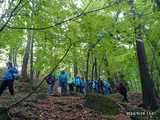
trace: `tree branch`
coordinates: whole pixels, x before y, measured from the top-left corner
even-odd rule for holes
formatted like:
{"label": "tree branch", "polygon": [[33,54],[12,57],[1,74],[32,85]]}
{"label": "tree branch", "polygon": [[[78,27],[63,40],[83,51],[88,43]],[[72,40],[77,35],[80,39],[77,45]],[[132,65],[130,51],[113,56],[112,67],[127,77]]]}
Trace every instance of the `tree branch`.
{"label": "tree branch", "polygon": [[11,7],[13,3],[14,0],[10,1],[10,2],[8,6],[9,6],[8,9],[3,12],[5,13],[1,15],[0,19],[1,19],[5,18],[3,17],[7,15],[7,11],[8,10],[12,8]]}
{"label": "tree branch", "polygon": [[11,105],[7,108],[8,110],[18,105],[22,102],[29,98],[31,95],[32,97],[32,93],[33,94],[39,89],[37,88],[41,88],[40,87],[46,79],[48,75],[52,73],[56,70],[59,65],[64,59],[68,54],[72,46],[72,43],[70,43],[70,44],[66,51],[62,57],[58,62],[54,68],[45,76],[43,78],[40,83],[36,86],[35,90],[30,93],[15,103]]}
{"label": "tree branch", "polygon": [[67,19],[54,24],[54,25],[49,26],[45,27],[36,28],[30,27],[21,27],[7,26],[7,28],[12,29],[21,29],[24,30],[22,29],[33,30],[43,30],[50,29],[56,26],[58,26],[67,22],[70,22],[71,21],[79,18],[87,15],[93,13],[103,10],[109,8],[115,4],[116,3],[118,2],[113,2],[108,5],[101,8],[99,8],[85,12],[83,12],[79,14]]}
{"label": "tree branch", "polygon": [[14,13],[18,7],[22,2],[22,0],[19,0],[18,4],[17,4],[13,10],[12,10],[8,19],[7,20],[0,29],[0,32],[2,32],[5,28],[11,19]]}

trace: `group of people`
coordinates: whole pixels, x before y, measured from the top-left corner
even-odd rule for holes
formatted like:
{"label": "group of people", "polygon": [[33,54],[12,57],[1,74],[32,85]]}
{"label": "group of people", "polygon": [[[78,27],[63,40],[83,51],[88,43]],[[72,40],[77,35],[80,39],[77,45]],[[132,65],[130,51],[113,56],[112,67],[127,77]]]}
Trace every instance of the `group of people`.
{"label": "group of people", "polygon": [[90,93],[91,92],[98,93],[102,92],[100,93],[103,93],[103,95],[107,96],[111,94],[111,86],[108,80],[90,80],[88,85]]}
{"label": "group of people", "polygon": [[[53,95],[53,88],[57,80],[58,82],[58,92],[63,95],[67,95],[68,90],[71,95],[74,94],[74,91],[84,94],[85,92],[85,80],[79,76],[78,75],[74,77],[71,77],[71,75],[69,73],[64,70],[63,69],[57,77],[56,75],[51,73],[52,74],[49,74],[46,80],[48,85],[48,95],[50,95],[48,96]],[[68,89],[69,87],[69,90]]]}
{"label": "group of people", "polygon": [[[106,96],[110,95],[112,90],[111,91],[111,86],[108,80],[100,80],[102,81],[96,80],[92,80],[88,81],[88,83],[83,79],[85,78],[78,76],[80,75],[76,75],[73,77],[71,77],[70,73],[69,73],[64,70],[62,70],[58,76],[57,76],[53,74],[49,74],[46,80],[48,84],[48,95],[51,96],[53,95],[53,88],[55,84],[56,81],[58,81],[58,91],[61,95],[65,95],[69,93],[71,95],[72,95],[76,92],[77,93],[85,94],[86,93],[86,89],[88,89],[92,92],[97,93],[99,92],[99,87],[101,86],[102,92],[102,94]],[[123,101],[124,101],[128,102],[127,93],[127,89],[125,84],[121,81],[117,81],[115,87],[117,92],[118,91],[123,97]],[[99,85],[100,83],[101,85]]]}
{"label": "group of people", "polygon": [[[47,76],[46,80],[48,85],[48,95],[51,96],[53,95],[53,89],[56,82],[57,80],[58,82],[58,92],[62,95],[66,95],[69,91],[70,95],[72,95],[76,92],[77,93],[85,94],[86,93],[86,89],[90,89],[93,92],[98,93],[99,91],[99,87],[101,86],[102,91],[103,95],[107,96],[111,94],[111,86],[108,80],[100,80],[102,81],[96,80],[91,80],[87,82],[83,79],[85,78],[78,76],[80,75],[76,75],[73,77],[70,76],[72,75],[64,70],[63,70],[57,75],[51,73]],[[13,65],[11,62],[7,62],[6,64],[7,68],[5,71],[0,87],[0,96],[1,96],[5,89],[8,87],[10,94],[14,96],[14,81],[15,77],[18,73],[18,71]],[[128,102],[127,91],[126,85],[121,81],[117,81],[115,85],[116,90],[123,96],[123,101],[124,101]]]}

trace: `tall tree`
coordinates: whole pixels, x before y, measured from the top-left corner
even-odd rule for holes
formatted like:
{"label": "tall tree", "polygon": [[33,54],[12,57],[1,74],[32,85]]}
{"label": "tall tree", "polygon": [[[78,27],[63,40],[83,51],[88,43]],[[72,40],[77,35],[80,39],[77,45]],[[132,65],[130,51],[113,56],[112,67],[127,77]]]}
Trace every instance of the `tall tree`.
{"label": "tall tree", "polygon": [[24,81],[28,80],[28,71],[27,73],[28,68],[28,64],[30,55],[31,43],[31,33],[30,32],[32,31],[27,31],[27,42],[24,55],[23,58],[22,69],[21,73],[22,77],[22,79],[26,80]]}
{"label": "tall tree", "polygon": [[138,60],[139,66],[140,75],[141,79],[142,90],[143,98],[143,102],[145,106],[145,107],[149,108],[148,107],[152,109],[157,109],[158,107],[158,106],[155,93],[154,83],[149,73],[148,62],[147,64],[147,59],[145,51],[144,44],[142,40],[136,40],[136,44],[137,48],[136,46]]}

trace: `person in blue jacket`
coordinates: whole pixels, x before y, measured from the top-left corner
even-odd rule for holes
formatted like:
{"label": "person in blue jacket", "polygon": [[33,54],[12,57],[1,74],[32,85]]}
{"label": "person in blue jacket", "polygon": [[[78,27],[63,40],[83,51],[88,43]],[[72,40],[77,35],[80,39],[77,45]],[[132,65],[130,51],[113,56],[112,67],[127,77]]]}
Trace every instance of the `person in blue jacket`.
{"label": "person in blue jacket", "polygon": [[75,78],[75,82],[76,92],[81,92],[81,80],[80,76],[76,76]]}
{"label": "person in blue jacket", "polygon": [[93,80],[92,83],[92,88],[94,93],[98,93],[98,80]]}
{"label": "person in blue jacket", "polygon": [[83,77],[81,79],[80,89],[80,93],[84,94],[85,93],[85,89],[86,85],[85,87],[86,83]]}
{"label": "person in blue jacket", "polygon": [[108,80],[104,80],[103,83],[103,92],[105,96],[108,96],[110,93],[110,84]]}
{"label": "person in blue jacket", "polygon": [[67,93],[67,87],[68,77],[68,73],[67,72],[63,70],[63,71],[60,72],[59,80],[59,84],[61,88],[61,92],[63,96],[64,95]]}
{"label": "person in blue jacket", "polygon": [[16,68],[12,66],[14,65],[10,62],[7,62],[6,64],[7,68],[4,74],[2,84],[1,82],[0,91],[0,97],[3,93],[3,92],[6,88],[7,86],[11,95],[14,95],[14,75],[17,74],[18,74],[18,72]]}

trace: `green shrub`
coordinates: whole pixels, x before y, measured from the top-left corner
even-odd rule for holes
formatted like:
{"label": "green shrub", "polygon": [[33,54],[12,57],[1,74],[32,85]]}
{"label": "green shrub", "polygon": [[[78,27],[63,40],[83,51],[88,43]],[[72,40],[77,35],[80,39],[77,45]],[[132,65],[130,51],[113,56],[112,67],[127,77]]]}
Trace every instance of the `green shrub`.
{"label": "green shrub", "polygon": [[94,109],[94,110],[103,114],[104,115],[115,115],[119,113],[119,109],[117,108],[119,108],[113,101],[110,97],[108,97],[100,95],[95,95],[91,94],[93,95],[87,95],[86,98],[85,105],[90,108]]}

